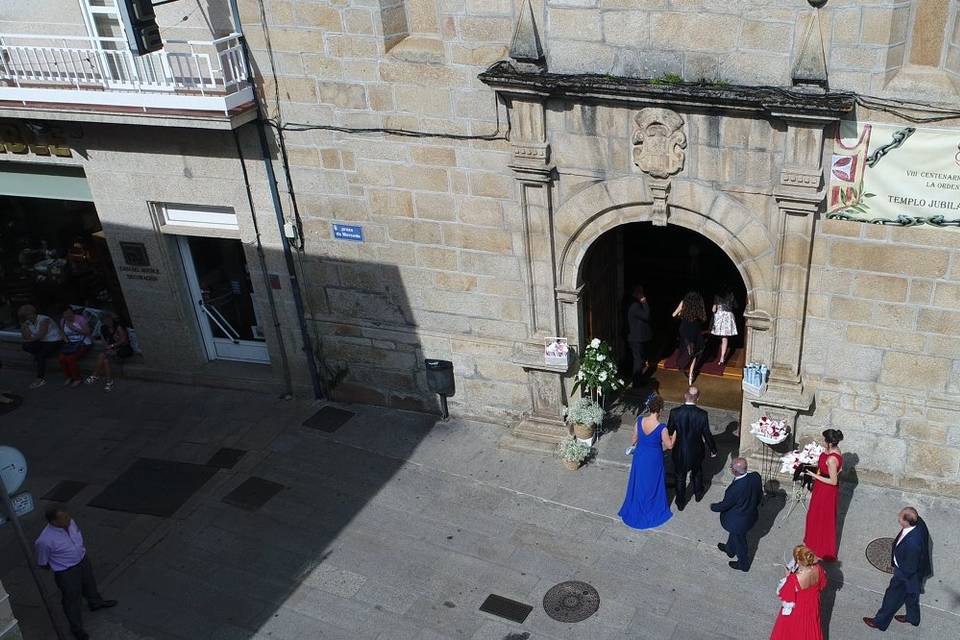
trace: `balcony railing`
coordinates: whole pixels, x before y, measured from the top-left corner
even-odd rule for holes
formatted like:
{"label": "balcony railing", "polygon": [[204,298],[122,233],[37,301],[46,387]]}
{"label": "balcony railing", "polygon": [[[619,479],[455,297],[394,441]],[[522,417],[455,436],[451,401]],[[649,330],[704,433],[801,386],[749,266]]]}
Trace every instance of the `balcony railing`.
{"label": "balcony railing", "polygon": [[246,61],[239,34],[233,34],[211,41],[166,40],[164,50],[141,56],[132,55],[125,39],[22,35],[0,35],[0,101],[116,107],[230,112],[237,107],[251,101],[253,96],[247,73]]}

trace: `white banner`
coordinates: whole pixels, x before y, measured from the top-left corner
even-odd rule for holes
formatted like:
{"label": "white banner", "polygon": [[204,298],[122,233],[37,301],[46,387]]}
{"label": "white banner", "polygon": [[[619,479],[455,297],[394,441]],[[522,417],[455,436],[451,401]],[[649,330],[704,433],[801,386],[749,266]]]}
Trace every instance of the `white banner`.
{"label": "white banner", "polygon": [[833,144],[828,202],[828,218],[854,220],[878,224],[909,226],[923,224],[960,230],[960,130],[920,128],[870,123],[842,122]]}

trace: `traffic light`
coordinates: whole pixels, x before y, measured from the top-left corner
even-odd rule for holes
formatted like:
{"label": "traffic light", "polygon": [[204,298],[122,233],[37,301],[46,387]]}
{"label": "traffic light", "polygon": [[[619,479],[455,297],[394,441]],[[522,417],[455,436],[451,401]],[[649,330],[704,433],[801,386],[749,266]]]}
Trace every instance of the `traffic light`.
{"label": "traffic light", "polygon": [[163,45],[153,6],[152,0],[116,0],[131,51],[137,55],[143,55],[163,49]]}

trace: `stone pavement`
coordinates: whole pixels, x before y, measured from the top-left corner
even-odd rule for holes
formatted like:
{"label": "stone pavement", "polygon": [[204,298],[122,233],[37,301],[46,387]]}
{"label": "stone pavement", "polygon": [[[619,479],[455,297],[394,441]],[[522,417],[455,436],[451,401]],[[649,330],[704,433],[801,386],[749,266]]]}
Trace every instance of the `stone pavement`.
{"label": "stone pavement", "polygon": [[[601,439],[598,460],[577,472],[565,471],[556,459],[497,449],[504,427],[363,406],[347,407],[357,415],[331,435],[299,425],[319,407],[256,394],[123,380],[112,395],[90,388],[70,389],[51,384],[28,393],[26,374],[4,371],[4,384],[23,390],[24,406],[0,418],[0,442],[21,448],[31,463],[28,489],[38,498],[62,479],[90,483],[68,505],[83,528],[104,595],[120,599],[119,607],[87,616],[93,640],[183,639],[256,640],[296,638],[410,640],[626,639],[768,638],[777,607],[774,591],[783,558],[803,534],[802,512],[785,519],[784,496],[769,499],[753,539],[757,555],[750,574],[733,573],[714,545],[725,536],[707,505],[723,492],[725,459],[715,459],[710,468],[717,475],[704,502],[692,504],[656,532],[634,532],[616,520],[626,480],[623,449],[629,426]],[[888,578],[865,562],[863,550],[870,539],[896,534],[895,514],[902,504],[916,504],[933,532],[936,575],[929,580],[919,629],[895,624],[884,638],[956,638],[960,633],[960,545],[955,536],[960,510],[957,502],[861,485],[849,485],[839,564],[830,570],[833,588],[824,596],[823,610],[833,640],[879,637],[859,620],[875,611]],[[218,471],[171,519],[107,511],[86,504],[139,456],[202,463],[223,446],[247,451],[234,469]],[[0,530],[0,574],[29,640],[53,637],[9,527]],[[581,624],[563,624],[547,617],[540,602],[551,585],[572,579],[587,581],[600,592],[601,610]],[[280,483],[286,488],[253,513],[221,502],[224,496],[252,475]],[[535,606],[524,624],[512,623],[477,610],[491,592]],[[43,525],[39,510],[24,519],[29,535],[35,535]],[[726,452],[734,439],[720,436]]]}

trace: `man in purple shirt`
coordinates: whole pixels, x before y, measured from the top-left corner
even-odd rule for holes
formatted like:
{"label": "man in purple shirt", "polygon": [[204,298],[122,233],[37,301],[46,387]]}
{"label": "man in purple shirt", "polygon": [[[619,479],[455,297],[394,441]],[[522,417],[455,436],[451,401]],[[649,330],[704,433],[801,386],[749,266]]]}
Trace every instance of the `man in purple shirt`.
{"label": "man in purple shirt", "polygon": [[88,640],[90,636],[83,630],[81,603],[81,596],[86,599],[91,611],[116,606],[117,600],[104,600],[98,590],[90,562],[87,556],[81,532],[66,510],[61,507],[51,507],[45,513],[48,524],[37,539],[35,545],[38,566],[52,570],[57,585],[61,593],[61,602],[72,633],[77,640]]}

